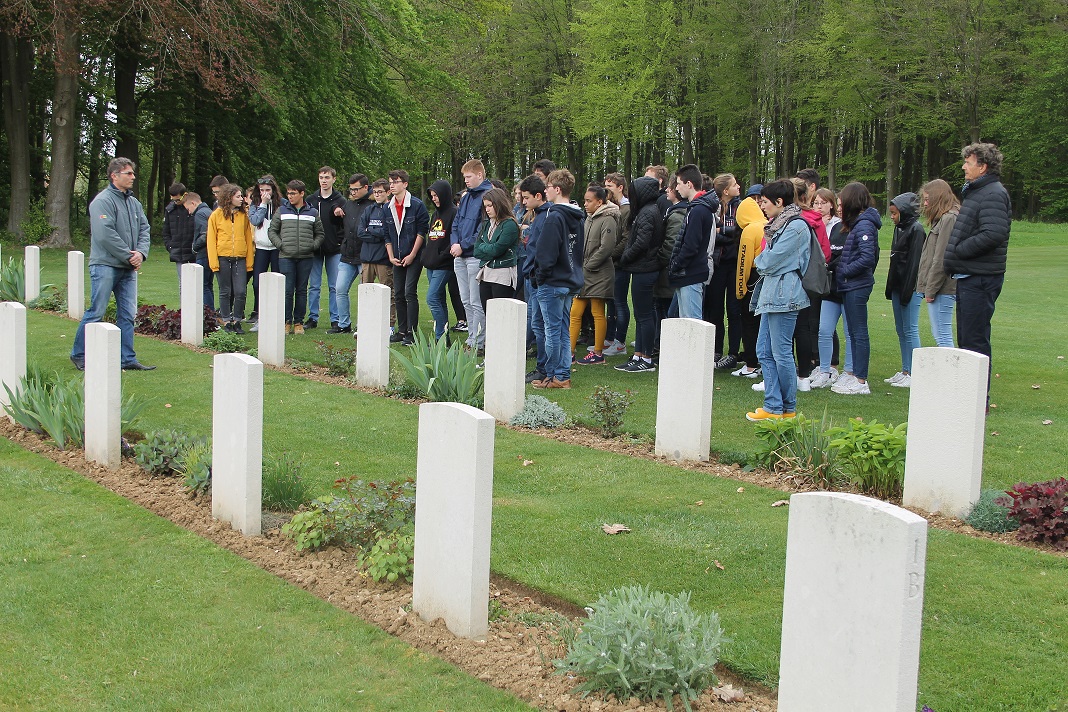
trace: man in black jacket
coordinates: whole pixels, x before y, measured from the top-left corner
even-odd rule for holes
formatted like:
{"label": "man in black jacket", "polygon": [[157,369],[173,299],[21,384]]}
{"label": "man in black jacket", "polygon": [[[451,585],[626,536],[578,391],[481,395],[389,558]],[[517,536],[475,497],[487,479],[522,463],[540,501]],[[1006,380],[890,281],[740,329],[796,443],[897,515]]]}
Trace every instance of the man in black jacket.
{"label": "man in black jacket", "polygon": [[352,332],[350,291],[353,283],[361,272],[361,253],[362,243],[358,234],[361,215],[365,208],[374,202],[369,195],[369,179],[363,173],[356,173],[349,178],[349,199],[344,202],[344,236],[342,242],[336,284],[336,299],[338,319],[326,333],[331,334]]}
{"label": "man in black jacket", "polygon": [[993,143],[973,143],[962,150],[963,170],[965,177],[960,211],[946,249],[944,267],[947,274],[956,277],[958,347],[991,356],[991,320],[1003,285],[1012,215],[1010,197],[1000,178],[1003,156]]}
{"label": "man in black jacket", "polygon": [[171,201],[165,208],[165,212],[163,220],[162,237],[164,245],[170,255],[170,261],[176,263],[179,285],[179,296],[181,288],[181,272],[183,264],[196,262],[196,257],[192,248],[194,234],[192,217],[188,211],[183,207],[186,191],[184,184],[176,182],[170,186],[168,191]]}
{"label": "man in black jacket", "polygon": [[344,198],[339,192],[332,190],[336,177],[336,170],[329,166],[323,166],[318,173],[319,191],[307,197],[306,202],[317,211],[321,219],[325,236],[320,249],[316,251],[313,260],[308,292],[308,318],[304,324],[304,328],[316,328],[319,320],[319,309],[323,270],[326,269],[329,292],[328,308],[332,327],[337,328],[338,316],[336,298],[336,285],[341,246],[344,235]]}

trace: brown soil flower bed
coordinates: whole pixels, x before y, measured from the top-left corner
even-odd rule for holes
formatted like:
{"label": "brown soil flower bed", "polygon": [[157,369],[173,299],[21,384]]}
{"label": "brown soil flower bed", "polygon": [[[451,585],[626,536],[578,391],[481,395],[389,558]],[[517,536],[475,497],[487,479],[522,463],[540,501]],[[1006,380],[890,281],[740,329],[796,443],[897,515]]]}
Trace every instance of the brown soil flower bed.
{"label": "brown soil flower bed", "polygon": [[[454,637],[441,620],[426,622],[410,612],[411,586],[376,584],[358,571],[353,550],[335,547],[313,554],[300,555],[278,529],[286,517],[265,513],[263,536],[247,537],[211,517],[210,497],[192,497],[175,478],[153,477],[131,460],[125,458],[120,468],[112,471],[87,461],[82,450],[61,451],[51,442],[0,417],[0,435],[77,472],[138,505],[245,558],[265,570],[370,623],[428,653],[436,655],[489,684],[512,693],[539,709],[572,712],[621,712],[625,710],[647,711],[667,709],[663,701],[619,703],[611,696],[606,700],[572,694],[577,681],[569,676],[554,674],[552,660],[565,654],[559,630],[561,617],[580,625],[581,609],[497,576],[490,582],[494,610],[502,612],[492,621],[485,642]],[[692,707],[697,711],[774,712],[777,708],[773,692],[741,681],[727,670],[719,668],[721,683],[745,690],[745,701],[728,703],[718,700],[713,690],[706,691]]]}

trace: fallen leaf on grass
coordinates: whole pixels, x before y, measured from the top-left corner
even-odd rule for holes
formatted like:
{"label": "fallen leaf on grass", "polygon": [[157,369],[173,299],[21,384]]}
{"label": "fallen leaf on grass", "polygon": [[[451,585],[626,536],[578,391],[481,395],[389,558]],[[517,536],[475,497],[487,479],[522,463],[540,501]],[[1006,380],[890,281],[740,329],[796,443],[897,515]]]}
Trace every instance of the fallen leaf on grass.
{"label": "fallen leaf on grass", "polygon": [[630,528],[624,525],[616,523],[617,524],[602,524],[602,530],[607,534],[612,535],[630,532]]}
{"label": "fallen leaf on grass", "polygon": [[534,461],[530,460],[523,460],[522,465],[525,467],[534,464]]}
{"label": "fallen leaf on grass", "polygon": [[774,507],[788,506],[789,504],[789,500],[779,500],[772,503],[771,506]]}
{"label": "fallen leaf on grass", "polygon": [[718,560],[714,560],[713,565],[714,563],[715,567],[721,570],[725,570],[725,568]]}
{"label": "fallen leaf on grass", "polygon": [[743,690],[733,688],[731,684],[727,684],[713,689],[712,693],[714,697],[723,702],[738,702],[745,701],[746,696]]}
{"label": "fallen leaf on grass", "polygon": [[1040,384],[1032,384],[1031,388],[1035,390],[1039,390],[1041,388]]}
{"label": "fallen leaf on grass", "polygon": [[1058,357],[1057,355],[1057,360],[1064,360],[1066,356],[1060,355]]}
{"label": "fallen leaf on grass", "polygon": [[1042,423],[1044,425],[1052,425],[1053,423],[1053,421],[1049,419],[1045,419],[1047,420],[1043,420]]}
{"label": "fallen leaf on grass", "polygon": [[744,487],[740,487],[738,488],[737,488],[736,492],[741,493],[745,492],[744,491]]}
{"label": "fallen leaf on grass", "polygon": [[703,500],[700,500],[694,503],[697,506],[703,506],[704,502]]}
{"label": "fallen leaf on grass", "polygon": [[991,403],[990,406],[991,409],[995,409],[998,407],[997,404],[993,403]]}
{"label": "fallen leaf on grass", "polygon": [[997,431],[993,431],[992,433],[991,431],[991,436],[998,436],[1001,434]]}
{"label": "fallen leaf on grass", "polygon": [[163,407],[167,408],[171,408],[173,406],[169,403],[168,403]]}

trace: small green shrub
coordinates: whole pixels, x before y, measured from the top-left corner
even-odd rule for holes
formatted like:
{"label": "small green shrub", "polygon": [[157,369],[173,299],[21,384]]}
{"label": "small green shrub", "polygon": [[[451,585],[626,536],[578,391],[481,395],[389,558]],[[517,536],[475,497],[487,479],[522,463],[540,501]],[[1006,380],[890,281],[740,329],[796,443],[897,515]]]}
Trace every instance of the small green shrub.
{"label": "small green shrub", "polygon": [[64,313],[67,311],[67,302],[65,292],[54,285],[46,285],[41,288],[40,296],[26,305],[29,307],[37,310]]}
{"label": "small green shrub", "polygon": [[837,456],[845,465],[849,472],[852,482],[864,491],[878,498],[887,499],[901,495],[904,478],[906,442],[906,423],[901,423],[896,427],[873,420],[866,423],[859,418],[849,420],[849,427],[833,427],[826,432],[831,439],[830,447],[835,448]]}
{"label": "small green shrub", "polygon": [[563,426],[568,418],[565,411],[556,403],[541,395],[527,395],[522,410],[510,419],[509,424],[516,427],[537,428],[557,428]]}
{"label": "small green shrub", "polygon": [[349,376],[355,372],[355,349],[347,347],[338,347],[322,341],[314,341],[317,349],[328,371],[328,375],[335,376]]}
{"label": "small green shrub", "polygon": [[246,345],[244,340],[240,335],[222,330],[218,330],[204,337],[202,346],[207,349],[215,351],[219,353],[243,353]]}
{"label": "small green shrub", "polygon": [[208,443],[206,439],[193,436],[174,430],[149,432],[144,439],[133,446],[135,461],[144,469],[154,475],[163,475],[182,474],[185,470],[183,459],[186,453],[195,446]]}
{"label": "small green shrub", "polygon": [[1062,477],[1058,479],[1035,483],[1019,483],[995,501],[1009,508],[1009,515],[1019,521],[1020,525],[1017,531],[1017,538],[1022,541],[1046,543],[1059,550],[1068,550],[1068,478]]}
{"label": "small green shrub", "polygon": [[620,393],[605,386],[600,385],[595,387],[593,392],[587,399],[593,421],[597,423],[604,438],[611,438],[618,437],[622,432],[623,420],[626,412],[634,401],[629,389],[626,393]]}
{"label": "small green shrub", "polygon": [[20,225],[23,232],[23,244],[33,245],[48,239],[55,230],[49,222],[45,207],[45,199],[41,198],[31,204],[27,213]]}
{"label": "small green shrub", "polygon": [[283,534],[292,538],[299,551],[316,550],[330,544],[346,544],[365,549],[371,547],[378,538],[414,525],[415,485],[412,479],[396,482],[372,481],[367,483],[356,477],[338,479],[333,487],[339,494],[321,497],[313,501],[308,510],[296,514],[282,529]]}
{"label": "small green shrub", "polygon": [[262,502],[265,509],[275,511],[293,511],[310,501],[310,489],[303,477],[304,462],[284,452],[281,457],[264,461],[262,475]]}
{"label": "small green shrub", "polygon": [[212,447],[209,441],[201,440],[192,445],[181,454],[178,473],[184,477],[183,485],[187,489],[198,496],[207,493],[211,487],[212,464]]}
{"label": "small green shrub", "polygon": [[78,447],[84,446],[84,387],[80,379],[64,380],[56,374],[47,376],[35,369],[20,381],[20,391],[15,395],[5,383],[9,403],[4,409],[16,422],[33,431],[51,438],[60,449],[64,450],[70,445]]}
{"label": "small green shrub", "polygon": [[6,264],[0,265],[0,302],[22,302],[25,294],[25,273],[23,261],[8,257]]}
{"label": "small green shrub", "polygon": [[1019,529],[1020,523],[1009,516],[1009,508],[996,500],[1004,496],[1004,491],[993,489],[986,489],[981,491],[980,497],[975,503],[965,520],[972,527],[979,530],[994,533],[1005,533]]}
{"label": "small green shrub", "polygon": [[793,418],[764,421],[756,425],[756,433],[760,441],[754,458],[757,463],[775,472],[786,474],[795,474],[823,489],[833,489],[841,476],[835,450],[830,446],[831,438],[828,428],[829,424],[826,413],[821,421],[810,420],[799,414]]}
{"label": "small green shrub", "polygon": [[449,345],[446,339],[435,341],[416,329],[413,346],[407,347],[407,355],[396,349],[390,350],[405,370],[409,378],[420,391],[420,396],[432,401],[462,403],[478,407],[482,405],[481,392],[484,374],[478,367],[478,360],[475,353],[464,351],[462,342],[458,340]]}
{"label": "small green shrub", "polygon": [[555,662],[559,672],[576,674],[587,678],[577,689],[587,694],[596,691],[606,694],[612,693],[622,702],[634,697],[647,701],[661,697],[672,710],[671,695],[679,693],[687,710],[705,688],[717,682],[714,667],[725,639],[716,613],[700,614],[691,609],[689,592],[672,595],[654,591],[644,586],[630,586],[615,589],[596,603],[592,614],[568,649],[566,657]]}
{"label": "small green shrub", "polygon": [[414,558],[414,535],[395,531],[380,536],[365,554],[360,557],[359,563],[375,582],[385,581],[393,583],[399,580],[411,582]]}

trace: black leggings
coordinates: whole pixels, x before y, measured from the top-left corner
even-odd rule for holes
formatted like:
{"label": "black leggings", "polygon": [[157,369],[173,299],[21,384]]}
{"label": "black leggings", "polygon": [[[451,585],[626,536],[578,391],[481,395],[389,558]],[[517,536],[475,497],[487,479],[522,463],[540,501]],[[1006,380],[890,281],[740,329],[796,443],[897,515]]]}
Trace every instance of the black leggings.
{"label": "black leggings", "polygon": [[514,298],[516,292],[515,288],[509,285],[480,281],[479,284],[479,292],[481,304],[484,312],[488,313],[487,308],[487,304],[490,299],[499,298]]}

